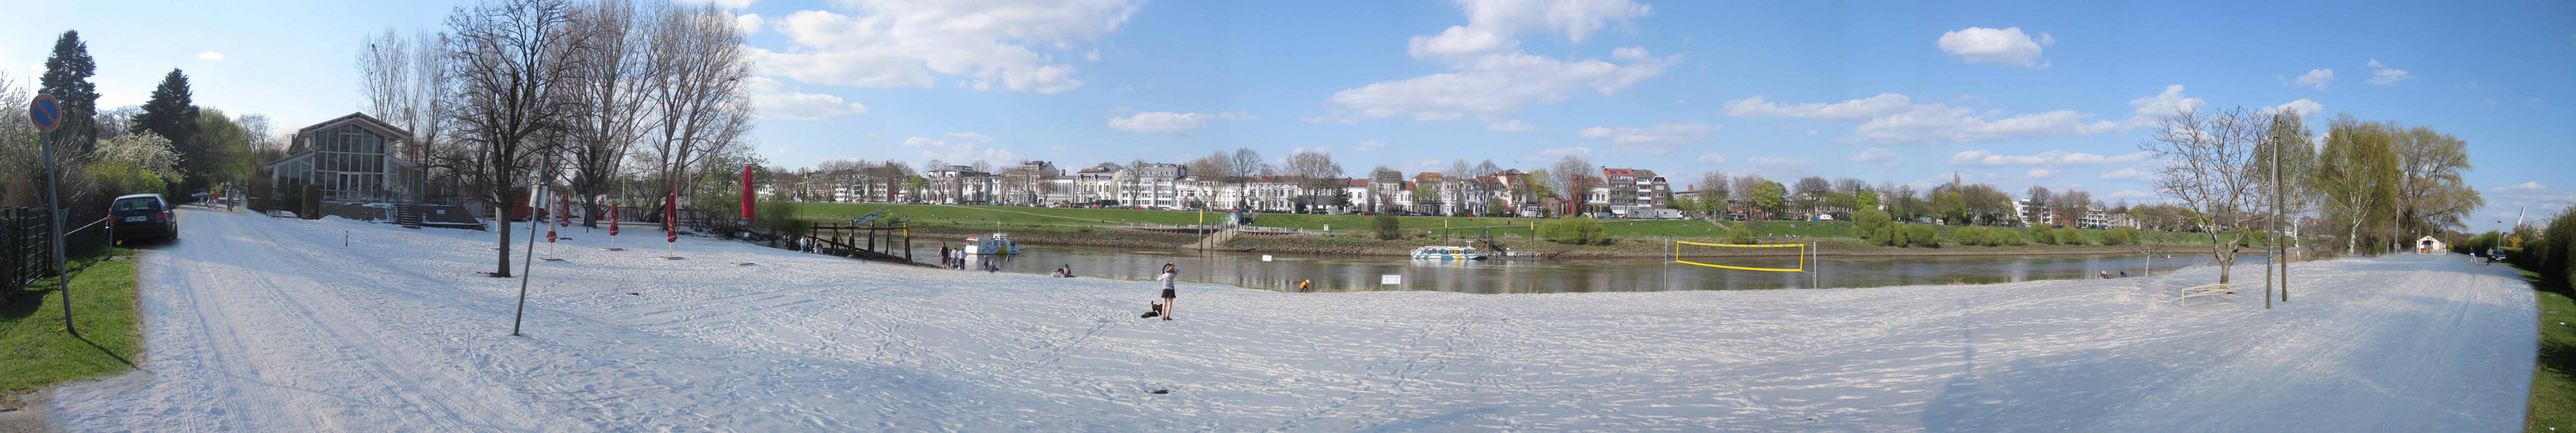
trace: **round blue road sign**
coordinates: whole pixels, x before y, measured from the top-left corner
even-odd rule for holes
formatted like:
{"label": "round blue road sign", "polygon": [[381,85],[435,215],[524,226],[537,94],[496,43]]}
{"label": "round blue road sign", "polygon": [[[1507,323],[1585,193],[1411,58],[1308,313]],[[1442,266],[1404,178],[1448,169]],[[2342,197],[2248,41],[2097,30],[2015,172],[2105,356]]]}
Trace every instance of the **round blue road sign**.
{"label": "round blue road sign", "polygon": [[30,106],[30,117],[35,127],[41,132],[50,132],[58,127],[62,115],[58,101],[55,97],[49,94],[38,94]]}

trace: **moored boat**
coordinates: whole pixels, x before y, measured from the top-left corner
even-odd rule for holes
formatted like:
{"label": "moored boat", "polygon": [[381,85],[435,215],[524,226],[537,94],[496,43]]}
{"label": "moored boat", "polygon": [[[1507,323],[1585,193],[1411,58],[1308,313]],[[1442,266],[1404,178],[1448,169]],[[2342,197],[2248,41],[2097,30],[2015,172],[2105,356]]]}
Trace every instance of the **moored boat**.
{"label": "moored boat", "polygon": [[988,237],[971,237],[967,239],[967,243],[964,247],[966,254],[981,255],[1001,255],[1016,254],[1020,253],[1020,247],[1010,240],[1006,233],[996,233]]}
{"label": "moored boat", "polygon": [[1474,247],[1454,246],[1425,246],[1418,248],[1411,253],[1411,258],[1415,259],[1438,260],[1480,260],[1487,257]]}

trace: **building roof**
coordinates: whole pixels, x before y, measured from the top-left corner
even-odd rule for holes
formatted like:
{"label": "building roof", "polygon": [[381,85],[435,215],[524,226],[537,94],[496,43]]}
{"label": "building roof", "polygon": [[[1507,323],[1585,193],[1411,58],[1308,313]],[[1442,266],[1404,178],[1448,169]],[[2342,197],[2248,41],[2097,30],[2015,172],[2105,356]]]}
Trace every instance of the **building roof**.
{"label": "building roof", "polygon": [[1619,168],[1605,168],[1602,170],[1604,177],[1615,176],[1637,176],[1631,169]]}
{"label": "building roof", "polygon": [[298,130],[295,135],[303,135],[334,127],[353,123],[388,137],[388,144],[397,141],[407,141],[412,135],[410,131],[392,125],[388,123],[363,113],[351,113],[351,114],[312,125]]}

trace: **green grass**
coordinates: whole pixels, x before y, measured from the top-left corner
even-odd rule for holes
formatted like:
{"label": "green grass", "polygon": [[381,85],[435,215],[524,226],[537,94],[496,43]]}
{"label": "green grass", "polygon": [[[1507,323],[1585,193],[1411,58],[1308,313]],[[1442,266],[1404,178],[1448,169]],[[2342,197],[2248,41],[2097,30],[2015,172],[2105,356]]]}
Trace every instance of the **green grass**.
{"label": "green grass", "polygon": [[[140,333],[135,262],[128,259],[104,261],[94,256],[73,258],[72,291],[73,296],[72,312],[79,337],[63,332],[63,297],[50,279],[25,289],[32,293],[0,306],[0,349],[0,381],[0,395],[11,395],[68,381],[109,376],[135,367],[131,362],[139,362],[143,347]],[[115,249],[117,256],[131,258],[132,249]]]}
{"label": "green grass", "polygon": [[2544,288],[2559,287],[2560,282],[2546,281],[2536,272],[2521,270],[2523,277],[2533,284],[2540,309],[2538,360],[2533,376],[2525,431],[2534,432],[2549,432],[2553,429],[2576,432],[2576,326],[2559,325],[2562,323],[2576,323],[2576,304],[2566,294]]}

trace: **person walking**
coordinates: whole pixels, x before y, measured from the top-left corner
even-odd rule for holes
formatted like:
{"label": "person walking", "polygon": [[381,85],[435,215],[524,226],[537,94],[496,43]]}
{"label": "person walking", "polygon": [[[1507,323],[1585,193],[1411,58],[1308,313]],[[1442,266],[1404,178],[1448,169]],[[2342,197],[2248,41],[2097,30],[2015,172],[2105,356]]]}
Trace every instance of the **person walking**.
{"label": "person walking", "polygon": [[953,259],[950,248],[945,244],[943,243],[940,248],[939,253],[941,260],[941,266],[944,268],[948,268],[953,267]]}
{"label": "person walking", "polygon": [[1162,271],[1155,279],[1162,285],[1162,297],[1159,303],[1154,304],[1154,310],[1140,317],[1145,318],[1152,318],[1158,316],[1167,321],[1172,320],[1172,306],[1176,297],[1176,288],[1177,270],[1175,265],[1171,263],[1166,263]]}

